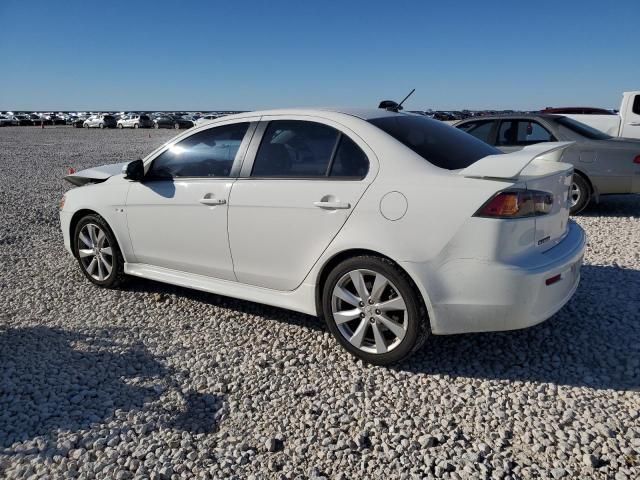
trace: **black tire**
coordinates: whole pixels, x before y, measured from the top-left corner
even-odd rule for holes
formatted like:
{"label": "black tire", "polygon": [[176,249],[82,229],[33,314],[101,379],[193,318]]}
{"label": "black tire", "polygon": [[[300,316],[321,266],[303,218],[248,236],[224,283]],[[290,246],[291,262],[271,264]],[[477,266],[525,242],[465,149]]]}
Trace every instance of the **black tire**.
{"label": "black tire", "polygon": [[87,128],[88,130],[89,126],[87,123],[84,123],[83,126],[83,128]]}
{"label": "black tire", "polygon": [[175,123],[174,125],[174,129],[180,129],[180,125],[179,123]]}
{"label": "black tire", "polygon": [[[386,365],[402,361],[421,347],[429,336],[430,328],[426,308],[419,292],[408,275],[393,262],[385,258],[374,256],[362,255],[347,259],[339,264],[329,273],[323,286],[322,295],[322,306],[324,319],[329,330],[342,346],[353,355],[368,363],[379,365]],[[395,290],[403,298],[406,309],[405,322],[407,322],[405,335],[398,344],[386,353],[372,353],[364,351],[351,343],[340,330],[333,316],[333,291],[339,281],[354,270],[365,270],[381,274],[392,283],[395,289],[391,289],[391,295]],[[357,318],[351,321],[358,323],[362,320]],[[367,286],[370,292],[372,287]]]}
{"label": "black tire", "polygon": [[576,203],[570,207],[570,214],[575,215],[579,213],[590,203],[592,194],[590,186],[586,179],[580,174],[574,174],[570,191],[570,195],[576,195],[576,191],[578,197]]}
{"label": "black tire", "polygon": [[134,129],[138,129],[139,128],[139,124],[137,123],[134,124]]}
{"label": "black tire", "polygon": [[123,129],[124,127],[122,123],[118,123],[117,126],[119,129]]}
{"label": "black tire", "polygon": [[159,129],[160,127],[159,123],[155,122],[154,123],[154,127],[155,129]]}
{"label": "black tire", "polygon": [[105,125],[104,127],[104,123],[100,123],[99,126],[100,129],[104,129]]}
{"label": "black tire", "polygon": [[[114,235],[107,223],[102,217],[96,214],[88,214],[80,219],[76,225],[73,234],[73,251],[81,270],[86,277],[94,284],[101,287],[114,288],[122,284],[126,278],[124,272],[124,260]],[[95,279],[88,271],[80,255],[80,250],[83,243],[80,238],[80,234],[86,226],[91,224],[95,225],[101,229],[104,233],[112,252],[111,257],[111,271],[108,276],[102,280]]]}

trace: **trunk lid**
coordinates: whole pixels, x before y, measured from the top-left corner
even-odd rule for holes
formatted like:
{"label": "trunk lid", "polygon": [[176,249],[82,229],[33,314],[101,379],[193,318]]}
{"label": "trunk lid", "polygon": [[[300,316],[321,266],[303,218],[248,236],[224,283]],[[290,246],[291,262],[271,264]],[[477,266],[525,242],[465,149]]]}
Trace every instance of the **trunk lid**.
{"label": "trunk lid", "polygon": [[564,150],[575,142],[548,142],[528,146],[516,152],[488,156],[457,173],[470,178],[508,180],[513,183],[514,187],[540,191],[549,193],[553,195],[553,205],[547,214],[521,219],[525,221],[531,221],[534,227],[533,246],[536,250],[543,251],[550,249],[564,238],[568,231],[568,222],[570,210],[569,201],[569,193],[573,172],[573,165],[559,162]]}

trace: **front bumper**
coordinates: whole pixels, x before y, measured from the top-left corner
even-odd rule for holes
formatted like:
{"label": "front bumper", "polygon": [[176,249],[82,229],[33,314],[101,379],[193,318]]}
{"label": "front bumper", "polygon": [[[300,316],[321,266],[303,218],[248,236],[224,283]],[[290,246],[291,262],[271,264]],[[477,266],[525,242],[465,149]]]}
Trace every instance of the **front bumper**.
{"label": "front bumper", "polygon": [[[568,235],[554,247],[543,253],[536,252],[516,264],[506,264],[476,259],[456,259],[448,261],[431,273],[420,274],[420,268],[415,264],[402,264],[414,278],[421,277],[430,306],[429,310],[431,327],[434,334],[449,334],[512,330],[530,327],[547,319],[563,307],[576,291],[580,278],[580,269],[586,243],[585,233],[579,225],[570,222]],[[560,274],[560,279],[548,285],[547,280],[552,279]]]}
{"label": "front bumper", "polygon": [[73,255],[73,252],[71,244],[70,229],[72,214],[63,210],[59,212],[60,224],[63,236],[64,244],[67,251]]}

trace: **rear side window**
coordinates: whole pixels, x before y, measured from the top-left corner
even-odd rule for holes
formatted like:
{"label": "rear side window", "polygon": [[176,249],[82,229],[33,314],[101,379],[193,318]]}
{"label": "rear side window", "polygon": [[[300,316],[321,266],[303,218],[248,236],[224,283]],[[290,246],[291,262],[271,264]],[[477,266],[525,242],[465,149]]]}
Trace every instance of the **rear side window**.
{"label": "rear side window", "polygon": [[369,161],[366,155],[350,138],[341,133],[338,147],[332,160],[329,176],[333,177],[354,178],[364,178],[368,172],[369,168]]}
{"label": "rear side window", "polygon": [[555,137],[545,128],[538,122],[527,120],[506,120],[501,122],[497,140],[498,145],[507,146],[525,146],[543,142],[555,141]]}
{"label": "rear side window", "polygon": [[493,142],[491,135],[493,129],[494,121],[481,121],[477,122],[471,122],[455,127],[471,135],[488,144],[492,144]]}
{"label": "rear side window", "polygon": [[157,157],[154,161],[147,175],[152,178],[195,177],[226,177],[230,175],[232,166],[241,143],[250,124],[245,122],[211,128],[192,135],[177,143]]}
{"label": "rear side window", "polygon": [[251,176],[257,177],[294,177],[301,178],[326,176],[331,158],[339,136],[339,132],[331,127],[314,122],[287,120],[270,121],[265,132],[255,159]]}
{"label": "rear side window", "polygon": [[635,115],[636,114],[640,115],[640,95],[636,95],[633,102],[632,111]]}
{"label": "rear side window", "polygon": [[502,154],[499,150],[464,132],[439,121],[420,116],[398,114],[369,120],[374,125],[393,137],[397,140],[434,165],[443,169],[454,170],[468,167],[476,161],[489,155]]}

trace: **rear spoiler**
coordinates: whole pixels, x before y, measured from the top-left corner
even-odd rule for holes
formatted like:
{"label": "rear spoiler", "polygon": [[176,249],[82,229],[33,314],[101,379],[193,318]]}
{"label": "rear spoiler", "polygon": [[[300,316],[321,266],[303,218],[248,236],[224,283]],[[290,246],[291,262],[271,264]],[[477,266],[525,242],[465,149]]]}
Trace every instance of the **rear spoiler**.
{"label": "rear spoiler", "polygon": [[491,155],[483,158],[466,168],[457,173],[465,177],[480,178],[517,179],[526,166],[537,159],[559,162],[565,149],[572,145],[575,142],[546,142],[532,145],[525,147],[521,150],[512,153]]}

